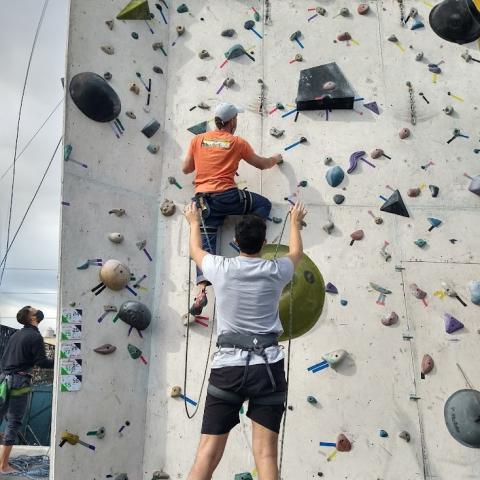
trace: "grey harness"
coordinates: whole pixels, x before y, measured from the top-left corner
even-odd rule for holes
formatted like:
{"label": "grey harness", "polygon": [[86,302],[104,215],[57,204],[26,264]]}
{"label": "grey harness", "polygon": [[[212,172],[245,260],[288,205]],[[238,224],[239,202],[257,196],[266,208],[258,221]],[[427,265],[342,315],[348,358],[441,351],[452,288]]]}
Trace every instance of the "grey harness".
{"label": "grey harness", "polygon": [[238,393],[243,387],[247,379],[248,369],[252,355],[253,354],[261,356],[265,363],[268,375],[272,384],[272,393],[255,398],[255,403],[262,405],[280,405],[284,403],[286,398],[286,392],[276,392],[276,383],[271,370],[265,350],[266,348],[278,345],[278,336],[274,334],[246,335],[233,333],[219,335],[217,342],[217,347],[232,348],[237,348],[248,352],[243,378],[240,386],[233,391],[229,391],[221,389],[209,383],[207,391],[213,396],[229,403],[243,403],[245,397]]}

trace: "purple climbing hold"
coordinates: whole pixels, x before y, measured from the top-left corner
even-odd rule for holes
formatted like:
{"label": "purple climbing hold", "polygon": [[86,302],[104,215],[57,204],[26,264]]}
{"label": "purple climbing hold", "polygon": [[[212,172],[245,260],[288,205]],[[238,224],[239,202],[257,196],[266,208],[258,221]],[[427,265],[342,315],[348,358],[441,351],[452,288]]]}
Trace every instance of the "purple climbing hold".
{"label": "purple climbing hold", "polygon": [[375,102],[365,103],[364,102],[363,106],[378,115],[380,114],[378,106],[376,102],[374,101]]}
{"label": "purple climbing hold", "polygon": [[327,293],[338,294],[338,290],[336,286],[330,282],[328,282],[325,286],[325,290]]}
{"label": "purple climbing hold", "polygon": [[358,151],[353,153],[350,157],[349,162],[349,167],[347,171],[348,174],[352,173],[356,168],[358,163],[359,159],[365,155],[365,151]]}
{"label": "purple climbing hold", "polygon": [[480,195],[480,175],[478,175],[476,176],[471,178],[471,182],[469,186],[469,191],[475,194]]}
{"label": "purple climbing hold", "polygon": [[450,314],[448,313],[444,313],[445,331],[450,334],[454,332],[463,328],[464,324]]}

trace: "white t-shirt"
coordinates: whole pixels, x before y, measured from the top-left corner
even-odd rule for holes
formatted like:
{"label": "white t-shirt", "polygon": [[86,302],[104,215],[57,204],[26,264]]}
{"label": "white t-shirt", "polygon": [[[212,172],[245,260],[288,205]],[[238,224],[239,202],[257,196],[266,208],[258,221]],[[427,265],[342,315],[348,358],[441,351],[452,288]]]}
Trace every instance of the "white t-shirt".
{"label": "white t-shirt", "polygon": [[[241,256],[230,258],[208,254],[203,258],[202,269],[205,278],[212,283],[216,298],[217,308],[217,333],[266,334],[275,333],[280,336],[283,332],[278,310],[280,297],[285,286],[291,281],[294,271],[294,265],[290,258],[284,257],[274,260]],[[232,348],[222,348],[214,354],[212,368],[220,368],[228,366],[245,366],[248,352]],[[269,363],[274,363],[284,358],[282,346],[272,346],[265,350]],[[265,361],[261,356],[252,354],[250,364],[261,364]]]}

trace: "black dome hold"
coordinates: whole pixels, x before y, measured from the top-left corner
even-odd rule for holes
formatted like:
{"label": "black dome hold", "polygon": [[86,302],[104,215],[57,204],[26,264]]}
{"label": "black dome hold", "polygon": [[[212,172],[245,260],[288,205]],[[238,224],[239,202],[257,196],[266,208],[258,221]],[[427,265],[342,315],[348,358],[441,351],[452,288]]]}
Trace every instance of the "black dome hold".
{"label": "black dome hold", "polygon": [[134,328],[138,330],[144,330],[150,325],[151,319],[151,313],[147,306],[142,303],[135,301],[125,301],[121,306],[118,313],[118,317],[123,321]]}
{"label": "black dome hold", "polygon": [[76,75],[71,79],[69,89],[71,97],[76,105],[86,116],[95,121],[100,122],[108,122],[113,120],[120,114],[121,108],[121,102],[118,95],[102,76],[92,72],[84,72]]}

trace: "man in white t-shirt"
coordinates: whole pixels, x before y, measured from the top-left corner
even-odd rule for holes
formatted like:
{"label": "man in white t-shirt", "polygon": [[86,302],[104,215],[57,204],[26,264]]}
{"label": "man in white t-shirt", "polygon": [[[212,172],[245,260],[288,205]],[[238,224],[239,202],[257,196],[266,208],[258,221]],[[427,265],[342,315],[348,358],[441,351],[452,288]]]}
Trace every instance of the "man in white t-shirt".
{"label": "man in white t-shirt", "polygon": [[247,415],[252,421],[252,446],[259,480],[278,480],[277,454],[278,434],[285,406],[286,386],[283,349],[278,345],[278,338],[283,332],[278,310],[280,297],[284,288],[291,280],[295,269],[303,254],[303,249],[300,231],[302,221],[307,213],[303,204],[298,203],[290,210],[290,238],[288,255],[274,260],[263,260],[260,253],[266,239],[266,224],[262,218],[252,215],[244,216],[235,228],[235,240],[240,249],[239,257],[229,258],[210,254],[202,249],[200,229],[200,211],[193,202],[186,209],[185,214],[190,226],[190,256],[202,271],[206,279],[213,284],[217,305],[217,329],[219,350],[214,356],[207,394],[200,442],[196,458],[188,480],[209,480],[222,457],[230,430],[239,423],[239,411],[244,401],[249,398]]}

